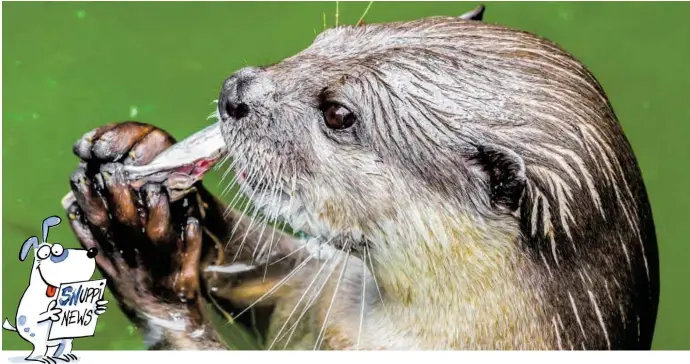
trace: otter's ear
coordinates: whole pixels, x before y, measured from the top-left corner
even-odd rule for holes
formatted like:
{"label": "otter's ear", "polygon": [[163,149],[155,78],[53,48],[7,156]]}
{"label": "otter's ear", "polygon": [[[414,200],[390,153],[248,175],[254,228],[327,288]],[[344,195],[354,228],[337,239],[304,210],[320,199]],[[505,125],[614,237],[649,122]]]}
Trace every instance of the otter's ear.
{"label": "otter's ear", "polygon": [[460,19],[467,20],[482,21],[485,9],[485,5],[479,5],[478,7],[473,10],[463,14],[459,16]]}
{"label": "otter's ear", "polygon": [[524,161],[518,154],[509,149],[493,145],[477,146],[477,153],[474,159],[478,161],[489,177],[490,189],[490,195],[492,207],[511,212],[515,212],[519,207],[520,200],[524,192],[526,182]]}

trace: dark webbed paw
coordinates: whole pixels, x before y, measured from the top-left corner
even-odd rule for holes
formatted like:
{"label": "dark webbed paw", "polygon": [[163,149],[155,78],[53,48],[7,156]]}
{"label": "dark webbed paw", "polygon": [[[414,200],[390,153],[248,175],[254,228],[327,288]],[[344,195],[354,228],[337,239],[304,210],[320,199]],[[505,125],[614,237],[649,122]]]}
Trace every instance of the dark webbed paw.
{"label": "dark webbed paw", "polygon": [[110,124],[87,133],[75,144],[74,151],[83,161],[70,178],[71,188],[76,200],[67,209],[67,214],[74,233],[85,248],[96,248],[101,253],[96,256],[96,263],[108,280],[109,286],[123,308],[133,318],[138,311],[146,310],[149,315],[167,315],[170,307],[196,313],[195,304],[199,289],[198,269],[201,252],[201,210],[196,192],[175,203],[170,203],[166,188],[159,184],[148,184],[136,191],[125,180],[121,166],[146,164],[176,141],[162,130],[146,124],[131,122]]}

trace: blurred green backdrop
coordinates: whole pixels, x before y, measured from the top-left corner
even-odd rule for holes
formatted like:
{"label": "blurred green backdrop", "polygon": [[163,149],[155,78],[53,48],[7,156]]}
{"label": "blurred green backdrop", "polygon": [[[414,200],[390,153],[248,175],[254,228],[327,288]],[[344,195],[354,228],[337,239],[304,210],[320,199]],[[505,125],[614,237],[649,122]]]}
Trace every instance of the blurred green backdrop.
{"label": "blurred green backdrop", "polygon": [[[68,177],[77,162],[70,152],[73,142],[88,130],[110,121],[132,119],[154,123],[181,139],[204,126],[223,79],[242,66],[276,62],[305,48],[322,28],[325,12],[329,28],[334,23],[335,3],[220,3],[104,2],[16,3],[3,3],[2,106],[3,217],[2,222],[2,316],[14,323],[15,308],[27,283],[27,264],[17,260],[19,245],[29,236],[39,234],[41,219],[53,214],[65,216],[58,203],[68,188]],[[655,349],[690,349],[690,249],[689,243],[690,171],[688,167],[690,118],[688,103],[690,84],[690,3],[585,3],[488,3],[485,21],[495,22],[536,33],[557,42],[585,63],[604,86],[639,159],[650,195],[660,244],[662,296],[654,345]],[[141,339],[110,298],[110,309],[100,320],[95,337],[75,340],[75,349],[141,349]],[[447,2],[374,3],[365,20],[371,22],[406,20],[435,15],[458,15],[475,7],[477,3]],[[340,2],[340,23],[354,24],[369,4],[365,2]],[[14,333],[2,331],[2,349],[27,350],[31,347]],[[73,247],[77,244],[68,226],[62,225],[51,233],[51,239]],[[206,185],[218,192],[219,176],[211,175]]]}

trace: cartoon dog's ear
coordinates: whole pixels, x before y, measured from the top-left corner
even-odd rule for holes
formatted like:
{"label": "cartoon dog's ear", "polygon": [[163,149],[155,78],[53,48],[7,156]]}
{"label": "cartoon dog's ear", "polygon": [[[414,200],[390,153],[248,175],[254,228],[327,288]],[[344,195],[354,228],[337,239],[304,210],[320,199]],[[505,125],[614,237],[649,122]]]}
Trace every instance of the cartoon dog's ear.
{"label": "cartoon dog's ear", "polygon": [[61,218],[57,216],[52,216],[45,219],[44,218],[42,229],[43,238],[43,242],[46,243],[47,241],[48,234],[49,228],[57,225],[61,223]]}
{"label": "cartoon dog's ear", "polygon": [[37,237],[33,236],[29,238],[23,243],[23,244],[20,251],[19,257],[20,261],[24,261],[26,259],[31,248],[37,249],[39,244],[38,239]]}

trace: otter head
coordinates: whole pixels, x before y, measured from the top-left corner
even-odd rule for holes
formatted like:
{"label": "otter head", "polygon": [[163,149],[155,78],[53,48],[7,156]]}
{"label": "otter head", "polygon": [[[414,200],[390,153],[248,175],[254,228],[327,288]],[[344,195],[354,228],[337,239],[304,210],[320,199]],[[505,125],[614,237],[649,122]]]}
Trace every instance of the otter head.
{"label": "otter head", "polygon": [[494,126],[520,122],[503,108],[511,102],[506,89],[492,79],[496,76],[486,68],[492,53],[473,43],[489,41],[475,37],[491,27],[459,18],[437,18],[414,22],[334,28],[321,33],[309,48],[272,66],[244,68],[229,77],[223,85],[218,106],[222,131],[234,161],[239,180],[254,203],[270,214],[284,216],[294,228],[328,238],[346,235],[376,240],[389,232],[390,226],[406,222],[413,226],[417,220],[428,225],[435,223],[417,215],[421,205],[447,206],[449,213],[479,215],[499,218],[516,210],[524,188],[524,163],[515,152],[498,144],[492,136]]}
{"label": "otter head", "polygon": [[[629,150],[602,90],[584,66],[550,42],[524,32],[470,20],[440,17],[407,22],[338,27],[324,31],[303,51],[272,66],[243,68],[224,81],[218,104],[221,127],[241,185],[248,196],[270,216],[286,218],[292,227],[325,238],[348,236],[356,240],[387,242],[414,239],[456,241],[460,235],[478,240],[517,240],[537,233],[547,241],[555,236],[576,240],[572,226],[606,210],[600,191],[622,177],[616,152]],[[572,243],[541,251],[558,263],[558,253],[569,254]],[[634,208],[633,201],[625,201],[626,208]]]}
{"label": "otter head", "polygon": [[[449,317],[475,317],[479,314],[455,315],[467,307],[484,307],[487,320],[478,320],[478,331],[487,329],[481,325],[503,315],[505,302],[527,327],[539,321],[547,331],[562,320],[556,331],[572,327],[573,343],[591,341],[593,346],[613,345],[607,327],[598,338],[585,337],[585,327],[598,327],[603,322],[631,342],[648,342],[658,300],[658,261],[651,213],[636,160],[605,94],[596,80],[582,64],[553,43],[529,33],[467,19],[438,17],[406,22],[339,27],[322,32],[307,49],[274,65],[241,69],[224,82],[217,106],[222,132],[243,192],[270,217],[284,217],[294,228],[345,245],[340,248],[372,247],[371,257],[380,265],[376,279],[405,306],[415,301],[429,305],[449,297],[459,308]],[[609,306],[602,315],[598,305],[607,304],[602,297],[619,297],[626,306]],[[645,335],[628,330],[630,318],[636,317]],[[576,307],[587,304],[597,307],[585,315]],[[597,298],[592,287],[607,287]]]}

